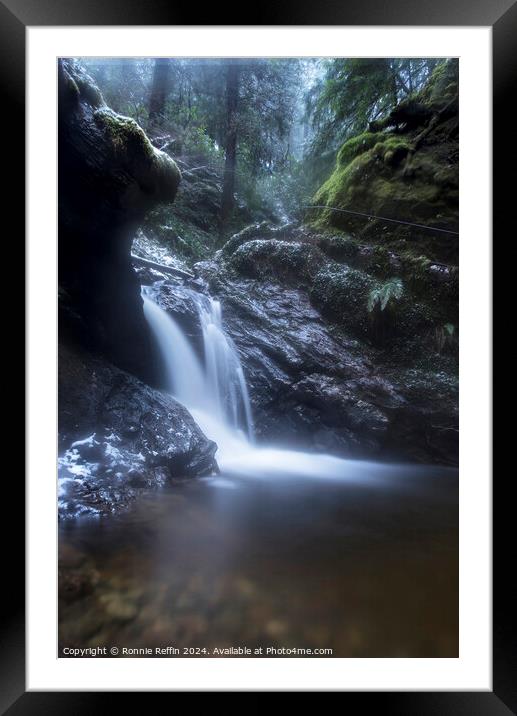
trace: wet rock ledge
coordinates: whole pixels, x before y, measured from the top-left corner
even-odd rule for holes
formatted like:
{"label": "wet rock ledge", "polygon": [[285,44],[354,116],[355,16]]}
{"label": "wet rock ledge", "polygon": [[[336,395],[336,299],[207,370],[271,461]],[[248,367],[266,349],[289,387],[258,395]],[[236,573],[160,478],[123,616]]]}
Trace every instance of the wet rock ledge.
{"label": "wet rock ledge", "polygon": [[158,383],[156,358],[144,314],[139,281],[132,267],[131,246],[136,232],[150,208],[174,201],[181,174],[172,158],[154,147],[136,121],[120,116],[107,107],[97,86],[77,63],[62,59],[59,64],[59,494],[60,518],[109,513],[128,504],[140,491],[179,478],[208,474],[218,469],[214,459],[216,445],[204,436],[186,409],[167,395],[149,387]]}
{"label": "wet rock ledge", "polygon": [[170,396],[151,388],[135,377],[99,357],[62,346],[59,350],[59,454],[58,468],[59,490],[59,510],[61,518],[107,514],[125,506],[143,489],[163,486],[172,480],[198,475],[207,475],[217,471],[215,459],[216,444],[205,437],[187,410]]}

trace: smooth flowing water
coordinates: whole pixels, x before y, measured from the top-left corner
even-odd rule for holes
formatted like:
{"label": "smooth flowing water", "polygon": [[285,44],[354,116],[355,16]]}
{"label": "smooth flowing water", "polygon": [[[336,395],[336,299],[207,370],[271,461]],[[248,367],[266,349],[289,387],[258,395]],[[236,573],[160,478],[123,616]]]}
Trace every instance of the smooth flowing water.
{"label": "smooth flowing water", "polygon": [[151,656],[220,656],[214,649],[263,647],[262,656],[292,655],[266,649],[332,649],[332,656],[456,657],[458,652],[458,471],[441,468],[392,465],[262,447],[254,443],[250,403],[238,352],[222,328],[220,304],[206,296],[190,293],[196,303],[203,335],[204,361],[200,360],[181,328],[155,303],[152,287],[144,292],[144,310],[163,358],[168,389],[190,409],[200,426],[218,445],[219,476],[185,481],[142,497],[126,512],[101,521],[85,519],[60,525],[60,647],[114,646],[131,649],[172,647],[179,652],[139,654]]}
{"label": "smooth flowing water", "polygon": [[[60,647],[114,646],[138,649],[172,645],[181,651],[174,656],[216,656],[215,648],[243,647],[332,649],[332,657],[456,657],[458,653],[458,533],[457,474],[451,470],[351,463],[346,475],[332,477],[260,472],[195,479],[140,497],[129,511],[103,520],[86,519],[64,522],[60,529]],[[183,652],[199,648],[207,652]]]}
{"label": "smooth flowing water", "polygon": [[206,295],[185,289],[186,293],[196,306],[203,335],[204,363],[200,361],[188,339],[173,318],[156,303],[154,287],[143,287],[142,292],[145,315],[160,352],[165,369],[166,386],[170,392],[192,412],[207,435],[218,443],[220,449],[219,458],[227,453],[229,448],[251,444],[253,439],[253,424],[249,397],[241,363],[236,349],[232,341],[225,333],[222,326],[220,302]]}
{"label": "smooth flowing water", "polygon": [[359,470],[364,480],[370,480],[380,466],[373,463],[353,462],[326,455],[258,446],[253,441],[253,423],[249,397],[243,370],[236,347],[223,330],[220,301],[185,288],[185,292],[196,305],[203,337],[204,362],[200,361],[188,338],[173,318],[156,303],[155,296],[156,287],[144,287],[142,291],[145,315],[157,344],[165,369],[166,384],[170,392],[189,409],[206,435],[218,444],[217,461],[223,474],[251,475],[278,474],[320,477],[324,476],[345,479],[349,474],[357,475]]}

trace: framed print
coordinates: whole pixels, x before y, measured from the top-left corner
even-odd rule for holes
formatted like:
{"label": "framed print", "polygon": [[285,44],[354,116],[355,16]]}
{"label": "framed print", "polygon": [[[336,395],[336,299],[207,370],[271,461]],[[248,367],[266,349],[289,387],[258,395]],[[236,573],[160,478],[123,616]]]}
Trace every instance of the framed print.
{"label": "framed print", "polygon": [[[511,161],[501,146],[507,97],[514,82],[516,6],[397,8],[376,3],[269,13],[245,25],[190,25],[184,12],[160,3],[90,6],[8,1],[1,4],[4,61],[1,65],[13,154],[10,205],[20,217],[26,181],[27,351],[26,611],[23,615],[22,534],[13,542],[2,670],[4,710],[14,715],[48,709],[90,713],[131,692],[335,691],[395,713],[509,713],[517,708],[506,567],[509,538],[505,484],[492,486],[491,449],[491,131],[495,127],[495,168]],[[508,185],[496,178],[493,215],[501,222],[511,203]],[[22,504],[18,482],[11,499]],[[19,153],[26,146],[26,176]]]}

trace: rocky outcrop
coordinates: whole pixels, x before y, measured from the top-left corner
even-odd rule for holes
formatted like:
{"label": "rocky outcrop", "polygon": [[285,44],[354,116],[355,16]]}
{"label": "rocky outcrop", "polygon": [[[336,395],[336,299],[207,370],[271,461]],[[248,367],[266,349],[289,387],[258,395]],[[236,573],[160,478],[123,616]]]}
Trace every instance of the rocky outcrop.
{"label": "rocky outcrop", "polygon": [[89,348],[104,351],[116,364],[150,380],[151,352],[149,335],[143,314],[140,287],[131,264],[131,244],[137,227],[149,210],[159,203],[173,200],[180,180],[180,173],[174,161],[166,154],[156,149],[135,121],[116,114],[106,106],[100,92],[88,75],[74,62],[63,60],[59,63],[59,247],[60,321],[60,335],[62,339],[73,338]]}
{"label": "rocky outcrop", "polygon": [[427,255],[433,259],[457,262],[458,244],[456,235],[419,229],[418,226],[398,224],[357,216],[346,211],[358,212],[458,232],[458,87],[457,64],[455,60],[442,63],[436,67],[427,85],[416,95],[404,101],[385,120],[372,123],[367,131],[346,141],[338,153],[335,170],[314,196],[312,204],[329,208],[314,209],[309,216],[319,228],[333,227],[352,232],[358,237],[372,243],[390,243],[399,249]]}
{"label": "rocky outcrop", "polygon": [[[376,346],[357,330],[359,317],[368,315],[362,294],[352,292],[348,311],[351,321],[330,322],[315,305],[309,286],[285,270],[283,261],[275,274],[274,249],[254,269],[249,265],[253,277],[239,275],[232,260],[203,262],[194,267],[205,283],[204,288],[221,301],[224,327],[236,345],[242,361],[252,404],[256,435],[259,441],[357,457],[378,457],[452,464],[457,463],[457,382],[454,356],[434,349],[425,360],[409,349],[396,355]],[[160,303],[184,326],[188,326],[192,342],[200,347],[199,326],[196,314],[178,283],[164,281],[158,295]],[[235,250],[235,255],[250,244],[250,254],[271,241],[253,239]],[[357,272],[363,281],[373,281],[372,276],[354,269],[347,270]],[[314,256],[314,247],[307,247],[310,255]],[[325,264],[322,259],[317,275]]]}
{"label": "rocky outcrop", "polygon": [[[173,203],[165,203],[152,210],[148,215],[142,225],[142,229],[148,237],[167,249],[169,253],[188,262],[197,261],[211,256],[217,248],[221,239],[220,210],[222,199],[223,169],[211,166],[205,155],[198,156],[194,154],[176,158],[182,174],[182,180]],[[257,208],[252,214],[243,200],[237,195],[232,221],[235,228],[248,225],[255,215],[260,215],[264,212]],[[175,146],[173,142],[165,146],[165,152],[173,150]],[[263,226],[269,222],[259,222]]]}
{"label": "rocky outcrop", "polygon": [[[401,256],[383,246],[371,246],[341,235],[305,233],[298,227],[281,240],[274,238],[252,238],[242,241],[248,235],[244,231],[230,239],[221,251],[220,257],[230,272],[241,276],[306,290],[314,307],[328,320],[343,327],[349,335],[364,340],[376,347],[419,356],[435,350],[436,342],[451,332],[451,344],[455,344],[458,307],[458,273],[457,268],[434,263],[425,257]],[[276,235],[265,232],[268,237]]]}
{"label": "rocky outcrop", "polygon": [[218,470],[214,457],[216,445],[204,436],[186,409],[167,394],[154,390],[130,374],[117,368],[99,356],[60,346],[59,357],[59,510],[62,518],[109,513],[127,505],[143,489],[161,486],[176,478],[210,474]]}
{"label": "rocky outcrop", "polygon": [[59,63],[59,461],[60,516],[99,515],[126,506],[141,490],[162,485],[173,479],[212,473],[218,469],[214,457],[216,445],[204,436],[186,409],[171,397],[138,380],[159,385],[159,376],[155,374],[157,362],[143,311],[140,281],[132,265],[131,246],[138,228],[151,208],[174,200],[181,175],[174,161],[165,153],[155,148],[135,121],[116,114],[106,106],[97,87],[77,64],[64,60]]}

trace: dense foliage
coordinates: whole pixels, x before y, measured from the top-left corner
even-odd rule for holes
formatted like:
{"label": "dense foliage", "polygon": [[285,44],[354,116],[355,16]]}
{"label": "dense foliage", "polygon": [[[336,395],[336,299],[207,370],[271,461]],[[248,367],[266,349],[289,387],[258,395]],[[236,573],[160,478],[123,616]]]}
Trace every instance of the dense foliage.
{"label": "dense foliage", "polygon": [[[339,148],[346,139],[364,131],[370,121],[385,117],[404,98],[419,90],[426,82],[439,59],[272,59],[264,58],[235,60],[219,59],[145,59],[128,60],[82,59],[98,84],[108,104],[117,111],[133,118],[156,140],[178,157],[194,157],[204,164],[222,170],[232,132],[236,147],[234,161],[226,170],[233,174],[234,188],[250,205],[268,202],[273,210],[281,204],[289,214],[298,209],[328,175]],[[234,110],[229,109],[228,68],[234,63]]]}
{"label": "dense foliage", "polygon": [[[391,224],[380,227],[360,218],[352,222],[334,209],[315,212],[313,204],[348,209],[455,230],[457,216],[457,61],[430,58],[226,59],[176,58],[80,59],[99,86],[109,107],[137,121],[155,144],[176,159],[185,176],[173,206],[158,208],[143,230],[156,236],[177,254],[193,260],[210,254],[234,233],[254,221],[284,222],[291,220],[315,223],[319,229],[343,230],[375,243],[392,233],[406,243],[413,232]],[[424,232],[416,254],[453,260],[457,251],[446,234]],[[456,122],[438,129],[435,149],[414,152],[422,142],[422,129],[451,107]]]}

